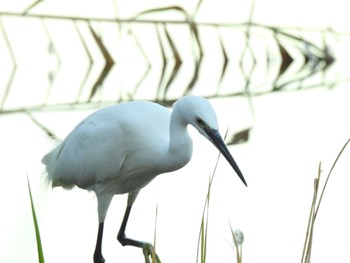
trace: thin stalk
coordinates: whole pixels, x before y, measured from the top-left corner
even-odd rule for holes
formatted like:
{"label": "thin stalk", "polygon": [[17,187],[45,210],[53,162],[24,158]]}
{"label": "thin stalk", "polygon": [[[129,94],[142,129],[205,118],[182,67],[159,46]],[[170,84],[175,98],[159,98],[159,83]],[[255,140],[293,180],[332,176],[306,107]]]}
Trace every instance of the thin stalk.
{"label": "thin stalk", "polygon": [[350,141],[350,137],[344,145],[338,154],[330,170],[323,186],[322,191],[317,202],[318,193],[321,174],[321,162],[319,165],[318,172],[318,176],[314,182],[314,193],[311,207],[309,217],[308,223],[305,240],[302,254],[301,263],[309,263],[311,260],[311,254],[312,244],[313,238],[314,226],[316,219],[320,206],[322,200],[328,183],[331,175],[340,157],[349,143]]}
{"label": "thin stalk", "polygon": [[239,249],[237,241],[232,228],[231,223],[230,226],[231,233],[234,243],[236,253],[236,257],[237,263],[240,263],[240,260]]}
{"label": "thin stalk", "polygon": [[231,223],[229,220],[229,224],[232,237],[234,245],[234,248],[232,245],[232,247],[236,252],[236,259],[237,263],[242,263],[242,250],[244,238],[243,234],[244,233],[239,230],[233,231],[233,229],[231,225]]}
{"label": "thin stalk", "polygon": [[315,210],[316,205],[319,186],[321,171],[321,161],[319,164],[318,172],[318,176],[314,181],[314,193],[311,207],[310,212],[307,231],[306,234],[304,245],[302,257],[302,263],[305,262],[310,262],[311,258],[311,253],[313,237],[313,233],[314,225],[316,217]]}
{"label": "thin stalk", "polygon": [[315,216],[317,215],[320,205],[321,202],[327,185],[331,174],[340,157],[345,149],[349,143],[350,142],[350,138],[349,138],[342,148],[335,160],[330,170],[326,180],[320,196],[318,204],[316,209]]}
{"label": "thin stalk", "polygon": [[[201,259],[201,263],[205,263],[206,258],[207,246],[208,220],[209,222],[209,208],[210,198],[211,188],[213,181],[218,165],[221,154],[219,153],[216,161],[213,173],[211,177],[209,177],[209,181],[207,194],[202,214],[201,226],[200,228],[197,246],[197,253],[196,262],[198,262],[199,258],[198,259],[200,253]],[[228,132],[229,129],[227,129],[225,134],[224,139],[226,139]],[[199,254],[199,250],[200,248],[200,252]]]}
{"label": "thin stalk", "polygon": [[158,257],[157,259],[156,248],[156,244],[157,228],[158,211],[158,205],[157,203],[156,210],[155,227],[154,231],[154,235],[153,248],[154,248],[152,252],[152,263],[161,263],[159,259]]}

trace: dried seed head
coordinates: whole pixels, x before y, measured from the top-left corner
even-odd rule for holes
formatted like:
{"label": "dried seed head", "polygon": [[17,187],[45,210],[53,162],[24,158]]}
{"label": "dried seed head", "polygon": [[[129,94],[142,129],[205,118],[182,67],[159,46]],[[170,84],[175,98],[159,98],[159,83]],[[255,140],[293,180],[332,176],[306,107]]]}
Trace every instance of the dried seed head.
{"label": "dried seed head", "polygon": [[235,239],[237,243],[237,246],[243,245],[242,244],[244,241],[244,236],[243,232],[239,229],[236,229],[234,232]]}

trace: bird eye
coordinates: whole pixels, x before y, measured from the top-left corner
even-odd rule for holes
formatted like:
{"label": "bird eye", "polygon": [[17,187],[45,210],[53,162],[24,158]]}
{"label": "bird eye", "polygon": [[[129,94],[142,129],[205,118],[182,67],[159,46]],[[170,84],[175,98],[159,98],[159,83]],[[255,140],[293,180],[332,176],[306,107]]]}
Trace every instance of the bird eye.
{"label": "bird eye", "polygon": [[201,118],[197,117],[196,120],[197,124],[199,125],[203,125],[204,123],[204,122]]}

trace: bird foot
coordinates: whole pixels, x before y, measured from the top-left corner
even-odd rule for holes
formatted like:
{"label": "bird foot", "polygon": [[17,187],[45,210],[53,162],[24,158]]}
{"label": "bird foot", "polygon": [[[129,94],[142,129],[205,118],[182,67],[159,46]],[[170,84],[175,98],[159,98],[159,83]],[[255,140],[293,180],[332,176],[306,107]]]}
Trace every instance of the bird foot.
{"label": "bird foot", "polygon": [[[143,253],[145,257],[145,263],[161,263],[161,262],[158,256],[155,251],[154,247],[150,244],[149,243],[145,243],[143,247]],[[150,260],[151,258],[151,262]]]}
{"label": "bird foot", "polygon": [[103,254],[95,254],[94,257],[94,263],[105,263],[105,260],[103,256],[101,255]]}

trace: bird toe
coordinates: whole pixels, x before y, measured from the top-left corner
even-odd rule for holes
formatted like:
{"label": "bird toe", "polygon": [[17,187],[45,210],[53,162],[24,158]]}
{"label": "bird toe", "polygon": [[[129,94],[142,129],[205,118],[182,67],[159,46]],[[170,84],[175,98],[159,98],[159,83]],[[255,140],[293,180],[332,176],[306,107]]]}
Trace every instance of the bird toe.
{"label": "bird toe", "polygon": [[[145,243],[143,247],[143,253],[145,257],[145,263],[155,262],[156,263],[161,263],[161,262],[154,248],[151,244],[147,243]],[[151,258],[151,262],[150,260]]]}

